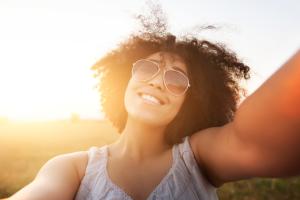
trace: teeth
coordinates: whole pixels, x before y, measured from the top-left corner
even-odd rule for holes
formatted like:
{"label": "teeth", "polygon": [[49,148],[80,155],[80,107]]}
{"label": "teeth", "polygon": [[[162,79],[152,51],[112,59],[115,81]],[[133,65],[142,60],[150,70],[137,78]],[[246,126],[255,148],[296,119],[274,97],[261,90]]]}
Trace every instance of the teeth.
{"label": "teeth", "polygon": [[159,105],[161,104],[159,100],[156,98],[150,95],[144,94],[142,94],[141,97],[146,100],[150,101],[156,104],[160,104]]}

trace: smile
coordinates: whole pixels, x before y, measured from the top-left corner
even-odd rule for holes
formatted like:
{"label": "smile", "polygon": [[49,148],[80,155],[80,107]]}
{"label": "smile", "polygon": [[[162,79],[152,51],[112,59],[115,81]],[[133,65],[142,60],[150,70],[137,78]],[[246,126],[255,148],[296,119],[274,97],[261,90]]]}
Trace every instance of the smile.
{"label": "smile", "polygon": [[153,96],[146,94],[141,94],[140,97],[145,101],[148,103],[155,105],[162,105],[162,104],[159,99],[158,99]]}

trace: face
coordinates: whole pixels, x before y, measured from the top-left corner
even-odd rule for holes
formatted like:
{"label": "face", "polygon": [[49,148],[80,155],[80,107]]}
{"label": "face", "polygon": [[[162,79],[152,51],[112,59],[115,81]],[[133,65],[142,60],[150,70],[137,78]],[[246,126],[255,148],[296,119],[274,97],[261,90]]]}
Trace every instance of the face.
{"label": "face", "polygon": [[[174,54],[163,52],[157,52],[145,58],[158,63],[161,68],[159,72],[156,76],[149,80],[144,82],[138,81],[131,77],[126,90],[125,95],[125,107],[128,113],[128,117],[136,119],[155,126],[165,126],[171,122],[175,117],[179,111],[185,99],[186,93],[179,96],[175,96],[171,93],[167,89],[164,84],[163,78],[164,70],[170,69],[174,69],[178,71],[182,71],[187,75],[187,68],[185,64],[180,57]],[[155,97],[159,99],[160,103],[155,103],[156,100],[152,98]],[[147,94],[153,97],[148,97],[144,95]]]}

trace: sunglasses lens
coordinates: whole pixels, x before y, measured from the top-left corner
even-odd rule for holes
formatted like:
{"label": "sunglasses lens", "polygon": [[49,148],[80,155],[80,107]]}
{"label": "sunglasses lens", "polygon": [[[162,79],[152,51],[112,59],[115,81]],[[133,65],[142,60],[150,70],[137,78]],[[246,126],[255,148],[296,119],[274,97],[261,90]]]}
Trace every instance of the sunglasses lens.
{"label": "sunglasses lens", "polygon": [[151,62],[146,60],[138,60],[133,66],[132,70],[133,76],[136,80],[143,81],[144,81],[151,78],[159,69],[158,66]]}
{"label": "sunglasses lens", "polygon": [[186,90],[188,86],[188,81],[187,77],[179,72],[170,70],[165,72],[165,83],[167,88],[173,93],[178,95],[183,94]]}

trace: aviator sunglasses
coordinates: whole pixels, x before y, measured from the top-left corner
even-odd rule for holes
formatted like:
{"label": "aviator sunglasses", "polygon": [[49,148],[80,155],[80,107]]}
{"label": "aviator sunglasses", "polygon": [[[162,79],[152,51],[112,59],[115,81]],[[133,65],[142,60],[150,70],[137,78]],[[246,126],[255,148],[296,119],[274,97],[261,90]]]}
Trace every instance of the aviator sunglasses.
{"label": "aviator sunglasses", "polygon": [[[190,86],[188,77],[182,72],[178,70],[172,69],[168,69],[163,71],[163,81],[165,86],[170,93],[176,96],[179,96],[184,94]],[[132,76],[135,80],[145,82],[143,81],[148,81],[155,77],[159,73],[161,69],[158,63],[155,62],[150,60],[145,59],[141,59],[133,63],[132,70]]]}

